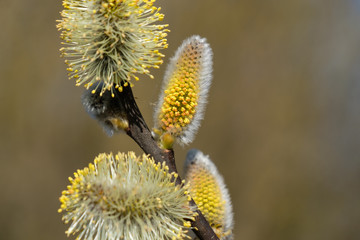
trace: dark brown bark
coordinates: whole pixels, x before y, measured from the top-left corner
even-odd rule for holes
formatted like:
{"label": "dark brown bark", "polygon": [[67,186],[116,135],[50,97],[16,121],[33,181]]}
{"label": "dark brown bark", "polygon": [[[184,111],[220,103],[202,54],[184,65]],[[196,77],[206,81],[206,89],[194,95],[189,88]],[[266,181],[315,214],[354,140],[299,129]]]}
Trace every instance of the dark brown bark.
{"label": "dark brown bark", "polygon": [[[161,162],[165,161],[171,172],[177,172],[174,154],[173,150],[165,150],[160,148],[157,143],[152,136],[151,132],[148,127],[137,105],[132,92],[131,87],[123,87],[123,91],[120,93],[122,101],[129,124],[128,130],[126,128],[126,133],[136,142],[145,153],[153,157],[156,162]],[[193,230],[199,239],[203,240],[218,240],[218,238],[211,227],[202,214],[198,209],[197,211],[198,215],[195,217],[195,221],[192,221]],[[181,180],[180,175],[176,180],[176,184],[181,184]],[[196,206],[195,202],[191,200],[190,204]]]}

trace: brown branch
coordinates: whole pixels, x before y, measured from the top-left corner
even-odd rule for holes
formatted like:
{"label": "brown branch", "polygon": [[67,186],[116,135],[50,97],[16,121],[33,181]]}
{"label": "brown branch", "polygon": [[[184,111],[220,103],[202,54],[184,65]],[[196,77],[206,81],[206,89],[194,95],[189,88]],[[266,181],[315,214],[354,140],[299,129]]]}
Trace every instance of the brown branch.
{"label": "brown branch", "polygon": [[[151,155],[156,162],[161,162],[165,161],[168,166],[170,171],[178,173],[176,167],[174,154],[173,150],[165,150],[160,148],[157,143],[152,136],[151,132],[148,127],[137,105],[132,92],[131,88],[129,87],[123,87],[123,91],[120,93],[122,101],[127,119],[129,123],[129,127],[126,129],[126,133],[136,142],[145,153]],[[192,223],[193,230],[198,237],[202,240],[219,240],[211,227],[203,215],[200,210],[197,210],[197,215]],[[176,184],[181,184],[181,179],[179,176],[176,180]],[[195,202],[191,199],[190,205],[196,206]]]}

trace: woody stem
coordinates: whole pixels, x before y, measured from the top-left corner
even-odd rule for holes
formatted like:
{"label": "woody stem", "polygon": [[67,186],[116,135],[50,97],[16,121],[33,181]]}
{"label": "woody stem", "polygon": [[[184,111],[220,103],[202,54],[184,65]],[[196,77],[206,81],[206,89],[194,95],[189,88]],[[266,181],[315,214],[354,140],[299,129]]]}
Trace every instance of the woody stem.
{"label": "woody stem", "polygon": [[[172,149],[168,150],[162,149],[159,147],[157,143],[152,136],[151,132],[148,127],[137,105],[132,92],[131,87],[127,86],[128,87],[123,86],[123,90],[120,94],[122,97],[122,103],[126,113],[129,126],[126,130],[127,135],[131,137],[140,147],[145,153],[153,157],[156,162],[165,162],[169,168],[170,172],[174,172],[178,173],[176,168],[174,152]],[[200,240],[219,240],[211,227],[203,215],[200,210],[197,210],[197,215],[191,223],[194,232]],[[176,185],[181,184],[181,179],[179,176],[176,180]],[[192,199],[190,203],[192,206],[196,206],[195,202]]]}

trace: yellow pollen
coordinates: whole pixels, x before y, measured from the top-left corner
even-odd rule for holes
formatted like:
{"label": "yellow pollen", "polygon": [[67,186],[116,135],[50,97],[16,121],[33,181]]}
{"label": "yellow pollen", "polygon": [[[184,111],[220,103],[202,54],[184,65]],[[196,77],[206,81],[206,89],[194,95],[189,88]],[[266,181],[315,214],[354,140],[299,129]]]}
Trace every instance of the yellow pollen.
{"label": "yellow pollen", "polygon": [[200,91],[199,87],[200,68],[202,63],[200,57],[202,53],[201,47],[195,47],[189,44],[184,49],[175,64],[174,70],[171,74],[165,90],[164,91],[163,105],[161,106],[158,118],[159,128],[160,132],[165,133],[169,133],[176,137],[181,135],[192,122],[196,113]]}
{"label": "yellow pollen", "polygon": [[190,188],[190,194],[203,214],[210,224],[212,226],[222,226],[225,214],[225,202],[222,197],[220,188],[215,179],[213,175],[205,169],[198,166],[196,166],[189,170],[187,180],[191,181]]}

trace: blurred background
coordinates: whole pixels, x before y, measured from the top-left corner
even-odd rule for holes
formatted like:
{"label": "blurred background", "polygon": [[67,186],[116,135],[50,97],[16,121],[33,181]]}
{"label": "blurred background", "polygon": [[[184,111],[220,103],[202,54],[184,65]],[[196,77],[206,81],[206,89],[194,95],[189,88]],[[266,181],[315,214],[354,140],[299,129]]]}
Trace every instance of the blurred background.
{"label": "blurred background", "polygon": [[[170,46],[165,52],[165,64],[158,70],[154,70],[155,80],[144,77],[133,87],[138,103],[148,124],[152,127],[152,111],[158,96],[166,64],[182,40],[196,33],[207,38],[214,51],[214,77],[204,121],[195,141],[188,147],[175,146],[178,168],[181,169],[187,150],[197,148],[210,155],[224,177],[231,194],[235,215],[235,240],[311,240],[360,239],[360,26],[360,0],[270,0],[266,1],[252,0],[193,0],[172,1],[158,0],[171,31],[168,38]],[[0,124],[0,158],[1,164],[0,185],[0,239],[8,240],[33,239],[65,239],[65,227],[57,210],[60,205],[58,198],[68,183],[67,179],[76,169],[85,167],[100,152],[135,151],[141,154],[141,149],[124,134],[109,138],[95,121],[86,114],[80,101],[83,88],[74,86],[74,81],[68,80],[64,60],[59,57],[60,39],[55,25],[62,7],[60,1],[32,0],[0,0],[1,33],[0,38]]]}

